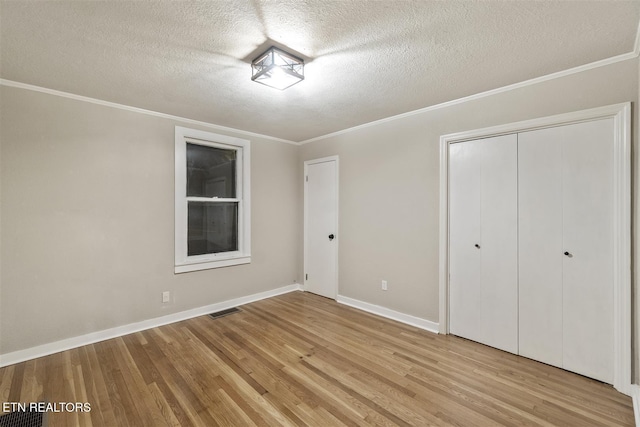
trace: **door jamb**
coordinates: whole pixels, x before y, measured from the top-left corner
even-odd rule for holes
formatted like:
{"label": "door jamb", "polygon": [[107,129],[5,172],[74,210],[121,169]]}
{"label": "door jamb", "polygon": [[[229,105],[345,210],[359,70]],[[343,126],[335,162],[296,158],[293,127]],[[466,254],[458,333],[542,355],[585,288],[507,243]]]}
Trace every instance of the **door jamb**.
{"label": "door jamb", "polygon": [[308,197],[307,182],[308,168],[310,165],[327,162],[335,162],[335,183],[336,181],[335,194],[336,205],[335,214],[335,221],[336,227],[335,234],[336,236],[334,240],[336,246],[335,253],[335,266],[336,266],[334,282],[335,282],[335,291],[333,299],[337,301],[339,285],[339,266],[338,261],[339,245],[340,239],[339,222],[339,155],[334,155],[321,158],[304,161],[304,172],[303,176],[304,196],[303,233],[303,288],[306,292],[307,280],[306,276],[308,261],[307,257],[308,253],[307,248],[308,239],[307,241],[308,209]]}
{"label": "door jamb", "polygon": [[479,129],[444,135],[440,136],[440,182],[439,289],[439,334],[449,334],[449,191],[448,155],[450,144],[470,140],[490,137],[609,118],[614,118],[614,163],[613,167],[614,181],[613,246],[614,268],[613,274],[614,290],[614,377],[613,386],[622,393],[630,395],[632,389],[631,328],[632,324],[631,313],[631,138],[631,102],[613,105]]}

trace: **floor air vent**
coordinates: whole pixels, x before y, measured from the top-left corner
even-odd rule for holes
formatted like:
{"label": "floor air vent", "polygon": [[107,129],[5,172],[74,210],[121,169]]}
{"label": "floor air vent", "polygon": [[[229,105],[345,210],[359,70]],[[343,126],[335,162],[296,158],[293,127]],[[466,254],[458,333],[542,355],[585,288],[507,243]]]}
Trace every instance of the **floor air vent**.
{"label": "floor air vent", "polygon": [[232,308],[213,313],[209,314],[211,318],[215,319],[231,314],[238,312],[242,311],[241,310],[235,307],[233,308]]}
{"label": "floor air vent", "polygon": [[16,411],[11,413],[0,416],[0,427],[43,427],[43,412],[27,411]]}

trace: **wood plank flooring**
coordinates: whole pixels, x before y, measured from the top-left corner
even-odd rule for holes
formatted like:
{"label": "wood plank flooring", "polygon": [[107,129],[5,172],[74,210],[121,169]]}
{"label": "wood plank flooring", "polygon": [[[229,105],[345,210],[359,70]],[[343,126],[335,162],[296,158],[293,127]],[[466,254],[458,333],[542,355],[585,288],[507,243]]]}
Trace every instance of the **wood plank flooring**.
{"label": "wood plank flooring", "polygon": [[204,316],[94,344],[0,369],[0,401],[5,402],[90,402],[91,412],[48,413],[49,426],[358,426],[366,425],[383,426],[633,426],[632,399],[615,391],[611,386],[453,336],[440,336],[356,310],[308,293],[296,292],[242,306],[241,312],[216,319]]}

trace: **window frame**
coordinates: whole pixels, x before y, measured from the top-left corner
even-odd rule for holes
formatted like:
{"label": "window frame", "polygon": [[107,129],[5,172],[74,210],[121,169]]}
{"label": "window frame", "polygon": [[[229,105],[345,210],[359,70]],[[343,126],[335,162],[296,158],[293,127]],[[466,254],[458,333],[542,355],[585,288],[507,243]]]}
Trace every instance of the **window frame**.
{"label": "window frame", "polygon": [[[234,137],[177,126],[175,130],[175,258],[174,273],[181,273],[251,263],[250,237],[250,141]],[[238,233],[238,250],[234,251],[188,256],[187,248],[188,222],[188,205],[189,201],[210,203],[223,202],[231,202],[238,203],[237,229]],[[236,151],[236,198],[227,198],[187,197],[187,168],[186,159],[187,143]]]}

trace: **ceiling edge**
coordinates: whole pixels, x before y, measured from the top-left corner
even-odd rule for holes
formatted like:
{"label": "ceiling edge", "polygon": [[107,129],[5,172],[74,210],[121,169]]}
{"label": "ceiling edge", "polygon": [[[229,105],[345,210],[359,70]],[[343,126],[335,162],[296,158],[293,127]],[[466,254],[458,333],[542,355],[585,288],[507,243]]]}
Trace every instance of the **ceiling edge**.
{"label": "ceiling edge", "polygon": [[348,133],[365,128],[426,112],[440,109],[497,94],[551,80],[593,69],[613,64],[640,56],[640,25],[639,23],[634,50],[631,52],[612,57],[576,67],[513,84],[464,97],[400,114],[359,125],[298,142],[297,144],[301,145],[326,139]]}
{"label": "ceiling edge", "polygon": [[168,114],[126,105],[74,94],[19,82],[5,79],[0,79],[0,85],[28,90],[76,100],[104,106],[138,113],[163,118],[222,131],[234,133],[252,137],[257,137],[271,141],[285,143],[295,145],[300,145],[297,142],[275,137],[210,123]]}
{"label": "ceiling edge", "polygon": [[112,102],[42,87],[5,79],[0,79],[0,85],[34,91],[123,110],[159,117],[227,132],[231,132],[247,136],[257,137],[276,142],[280,142],[295,145],[301,145],[326,139],[376,125],[451,106],[497,94],[551,80],[635,58],[640,56],[640,22],[637,29],[633,52],[628,53],[608,58],[524,81],[434,105],[388,117],[297,142],[280,138],[196,120]]}

